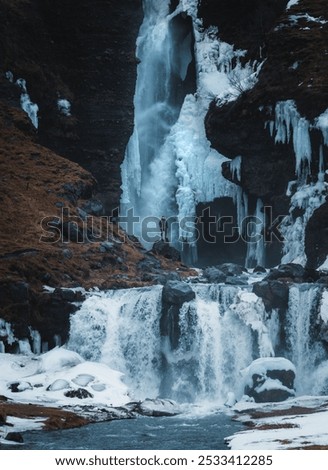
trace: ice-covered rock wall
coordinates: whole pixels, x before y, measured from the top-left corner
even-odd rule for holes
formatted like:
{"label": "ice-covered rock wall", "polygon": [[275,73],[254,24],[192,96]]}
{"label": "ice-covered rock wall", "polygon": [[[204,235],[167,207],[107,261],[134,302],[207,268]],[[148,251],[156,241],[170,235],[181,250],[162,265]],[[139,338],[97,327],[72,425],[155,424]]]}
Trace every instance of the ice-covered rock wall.
{"label": "ice-covered rock wall", "polygon": [[[295,102],[291,100],[276,103],[275,114],[275,120],[268,123],[271,135],[277,144],[287,144],[292,141],[295,158],[295,180],[290,182],[286,194],[291,197],[289,216],[285,218],[281,226],[281,231],[284,238],[284,244],[282,262],[296,262],[306,265],[305,244],[305,228],[315,210],[323,204],[326,199],[328,186],[325,180],[326,167],[323,147],[328,145],[328,111],[322,114],[311,123],[299,114]],[[321,130],[321,144],[318,150],[311,144],[311,130]],[[318,171],[314,174],[312,165],[315,160],[319,162]]]}

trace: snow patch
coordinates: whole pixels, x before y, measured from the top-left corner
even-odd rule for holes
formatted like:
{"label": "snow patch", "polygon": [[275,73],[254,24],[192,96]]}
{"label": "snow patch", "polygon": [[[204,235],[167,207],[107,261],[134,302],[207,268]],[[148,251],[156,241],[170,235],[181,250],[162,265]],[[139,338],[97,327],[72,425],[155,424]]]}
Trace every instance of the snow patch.
{"label": "snow patch", "polygon": [[33,125],[37,130],[38,127],[38,113],[39,109],[38,105],[32,102],[29,95],[28,95],[26,86],[26,82],[24,79],[20,78],[15,83],[21,88],[22,92],[20,99],[21,106],[25,113],[27,114]]}
{"label": "snow patch", "polygon": [[71,103],[66,99],[58,99],[57,101],[57,105],[58,111],[62,114],[66,116],[71,116]]}
{"label": "snow patch", "polygon": [[296,5],[299,3],[299,0],[289,0],[288,5],[287,3],[286,10],[287,10]]}

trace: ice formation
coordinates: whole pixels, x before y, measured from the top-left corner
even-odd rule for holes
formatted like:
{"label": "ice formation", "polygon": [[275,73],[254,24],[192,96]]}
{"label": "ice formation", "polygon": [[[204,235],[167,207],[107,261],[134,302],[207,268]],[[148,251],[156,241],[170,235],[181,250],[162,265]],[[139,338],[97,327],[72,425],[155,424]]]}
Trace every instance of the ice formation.
{"label": "ice formation", "polygon": [[[328,114],[327,110],[311,123],[300,115],[293,99],[276,103],[275,114],[275,120],[268,123],[271,135],[277,144],[286,144],[292,141],[295,157],[295,181],[290,183],[286,194],[291,197],[289,216],[281,223],[281,232],[284,238],[284,244],[282,262],[297,262],[305,265],[306,261],[305,248],[305,233],[306,225],[316,209],[324,203],[327,193],[327,184],[325,180],[324,145],[328,145]],[[313,150],[311,143],[311,129],[319,129],[322,134],[322,145],[320,146],[318,158],[319,162],[319,170],[316,176],[312,174],[311,166]],[[292,216],[296,209],[303,209],[303,214],[296,217]],[[308,178],[311,174],[312,181],[308,183]]]}
{"label": "ice formation", "polygon": [[57,102],[57,107],[60,113],[66,116],[71,116],[71,103],[66,99],[58,99]]}
{"label": "ice formation", "polygon": [[33,125],[37,130],[38,127],[38,113],[39,109],[38,105],[32,102],[29,95],[28,95],[26,86],[26,82],[24,79],[20,78],[15,83],[21,88],[22,92],[20,99],[21,106],[25,113],[27,114]]}

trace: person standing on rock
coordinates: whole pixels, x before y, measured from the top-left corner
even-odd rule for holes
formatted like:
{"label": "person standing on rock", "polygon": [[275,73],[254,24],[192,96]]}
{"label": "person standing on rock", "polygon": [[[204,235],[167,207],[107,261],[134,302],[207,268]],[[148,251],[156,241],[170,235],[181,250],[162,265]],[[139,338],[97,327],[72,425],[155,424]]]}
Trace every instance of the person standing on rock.
{"label": "person standing on rock", "polygon": [[167,234],[168,230],[168,224],[166,219],[163,215],[159,221],[159,225],[161,234],[161,240],[165,242],[168,242]]}

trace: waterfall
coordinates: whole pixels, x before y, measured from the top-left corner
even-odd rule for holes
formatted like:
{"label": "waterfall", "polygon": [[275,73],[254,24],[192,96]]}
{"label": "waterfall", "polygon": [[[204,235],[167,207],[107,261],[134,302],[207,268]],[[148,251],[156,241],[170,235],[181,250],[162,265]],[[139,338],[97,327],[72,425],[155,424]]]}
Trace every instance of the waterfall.
{"label": "waterfall", "polygon": [[104,362],[112,368],[125,374],[127,385],[131,387],[135,398],[156,397],[158,393],[160,382],[160,336],[159,331],[161,291],[160,286],[151,288],[119,290],[93,296],[86,300],[78,314],[73,316],[71,322],[71,332],[68,347],[78,352],[84,357],[89,360]]}
{"label": "waterfall", "polygon": [[[128,214],[133,207],[133,215],[143,218],[175,215],[174,188],[176,187],[175,168],[171,145],[166,140],[171,128],[177,120],[185,97],[188,91],[194,91],[189,67],[193,60],[192,33],[191,21],[180,16],[181,8],[177,8],[174,13],[170,14],[170,0],[144,0],[144,19],[137,42],[137,56],[139,60],[135,97],[134,101],[135,111],[134,132],[130,139],[122,166],[122,191],[121,214]],[[148,241],[142,229],[142,225],[138,221],[132,230],[128,225],[126,228],[142,238],[146,246]]]}
{"label": "waterfall", "polygon": [[290,353],[290,358],[296,367],[296,381],[295,385],[298,393],[310,393],[315,385],[312,381],[312,376],[319,363],[325,358],[325,353],[322,344],[313,340],[313,334],[311,334],[311,330],[317,319],[319,304],[321,297],[321,289],[317,286],[304,284],[302,285],[296,285],[291,287],[289,293],[289,303],[288,314],[286,324],[286,331]]}
{"label": "waterfall", "polygon": [[68,347],[82,355],[85,359],[102,362],[124,374],[124,380],[129,389],[131,399],[155,398],[159,396],[170,398],[183,402],[215,401],[222,404],[231,391],[238,399],[244,394],[241,373],[254,359],[261,357],[283,356],[291,360],[296,366],[296,390],[298,394],[320,392],[328,378],[327,353],[313,330],[324,309],[323,321],[326,321],[326,291],[322,294],[322,288],[316,285],[307,284],[291,285],[288,309],[282,314],[276,311],[266,312],[263,302],[246,286],[241,287],[221,284],[191,284],[196,299],[182,304],[178,311],[179,334],[176,344],[171,343],[168,333],[161,329],[161,319],[163,311],[161,286],[110,291],[91,294],[83,303],[79,311],[72,316]]}
{"label": "waterfall", "polygon": [[[148,250],[160,236],[158,221],[164,215],[169,221],[169,242],[178,249],[189,253],[186,262],[196,261],[198,236],[195,223],[198,204],[210,202],[220,198],[231,198],[236,206],[238,214],[244,213],[245,194],[240,196],[240,187],[222,177],[222,164],[230,160],[214,150],[207,139],[204,122],[210,103],[214,100],[220,105],[236,100],[240,94],[255,85],[262,64],[241,61],[246,53],[219,39],[217,28],[204,29],[201,22],[197,17],[197,0],[180,0],[172,13],[169,0],[144,0],[144,19],[137,41],[137,55],[139,61],[134,102],[135,107],[134,130],[127,147],[122,167],[121,225],[127,232],[136,235]],[[263,257],[258,245],[251,257],[258,265]],[[240,176],[240,167],[234,170]],[[151,237],[147,231],[151,224]]]}

